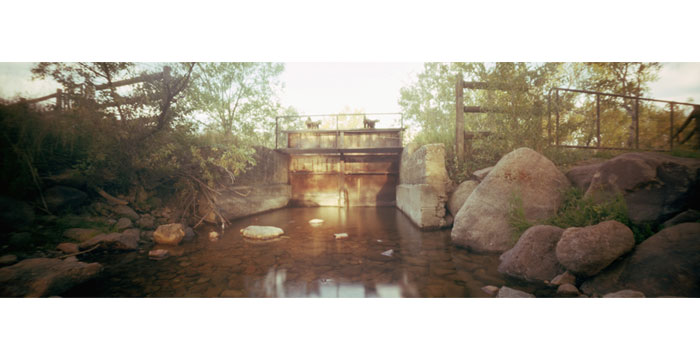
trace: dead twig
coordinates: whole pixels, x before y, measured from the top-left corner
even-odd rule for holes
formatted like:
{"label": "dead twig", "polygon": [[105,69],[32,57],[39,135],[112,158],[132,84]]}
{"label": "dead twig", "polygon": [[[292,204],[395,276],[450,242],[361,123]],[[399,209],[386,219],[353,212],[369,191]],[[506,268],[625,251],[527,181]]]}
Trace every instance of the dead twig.
{"label": "dead twig", "polygon": [[75,253],[63,255],[58,257],[60,259],[69,258],[67,257],[75,256],[87,253],[92,251],[100,247],[101,244],[97,243],[99,244],[97,244],[91,248],[90,249]]}

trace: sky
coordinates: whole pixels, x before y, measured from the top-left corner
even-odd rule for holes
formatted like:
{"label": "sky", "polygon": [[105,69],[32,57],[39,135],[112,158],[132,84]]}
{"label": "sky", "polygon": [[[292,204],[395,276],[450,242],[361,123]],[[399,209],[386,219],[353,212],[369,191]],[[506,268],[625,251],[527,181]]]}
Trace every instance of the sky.
{"label": "sky", "polygon": [[[401,88],[411,84],[423,67],[423,63],[364,63],[360,62],[340,63],[293,63],[286,63],[281,79],[285,86],[279,98],[283,106],[292,106],[302,114],[318,114],[337,113],[349,109],[354,110],[358,109],[368,113],[377,112],[400,112],[398,102]],[[691,98],[700,103],[700,63],[665,63],[658,80],[651,84],[650,97],[666,100],[685,101]],[[0,67],[0,97],[8,98],[19,95],[29,98],[42,96],[55,92],[58,84],[47,80],[32,80],[30,70],[34,63],[15,63],[1,62]]]}

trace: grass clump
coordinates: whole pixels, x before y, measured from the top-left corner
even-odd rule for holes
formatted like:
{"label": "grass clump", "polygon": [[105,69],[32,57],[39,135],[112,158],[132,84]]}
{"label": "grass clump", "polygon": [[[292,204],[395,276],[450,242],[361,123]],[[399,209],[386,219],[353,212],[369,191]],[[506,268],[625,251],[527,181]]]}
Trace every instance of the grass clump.
{"label": "grass clump", "polygon": [[584,197],[584,192],[573,186],[565,192],[563,202],[557,213],[548,219],[533,222],[526,220],[522,199],[519,194],[512,194],[509,216],[509,224],[513,230],[515,243],[519,239],[523,232],[534,225],[553,225],[564,229],[572,227],[582,227],[594,225],[609,220],[615,220],[627,226],[632,230],[636,243],[640,243],[658,231],[659,226],[651,223],[635,224],[629,219],[627,206],[623,196],[619,194],[614,198],[606,202],[598,203],[589,198]]}

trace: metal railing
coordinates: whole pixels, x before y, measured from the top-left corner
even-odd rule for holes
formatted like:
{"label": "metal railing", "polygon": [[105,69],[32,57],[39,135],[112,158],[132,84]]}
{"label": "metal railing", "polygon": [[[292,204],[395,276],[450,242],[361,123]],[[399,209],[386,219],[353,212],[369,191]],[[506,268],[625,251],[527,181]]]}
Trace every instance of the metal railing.
{"label": "metal railing", "polygon": [[[385,113],[366,113],[316,114],[292,115],[279,115],[275,117],[275,149],[279,149],[279,142],[280,136],[283,132],[294,131],[306,131],[310,132],[331,131],[339,134],[341,131],[354,130],[347,128],[341,128],[340,118],[358,117],[361,116],[365,119],[369,116],[399,116],[399,130],[401,130],[401,143],[403,143],[403,132],[404,128],[403,117],[403,113],[393,113],[387,112]],[[280,122],[291,119],[305,119],[303,118],[312,119],[324,118],[322,120],[334,119],[335,126],[334,129],[281,129]],[[363,129],[364,130],[371,131],[375,128]],[[390,128],[376,128],[376,130],[388,129]]]}

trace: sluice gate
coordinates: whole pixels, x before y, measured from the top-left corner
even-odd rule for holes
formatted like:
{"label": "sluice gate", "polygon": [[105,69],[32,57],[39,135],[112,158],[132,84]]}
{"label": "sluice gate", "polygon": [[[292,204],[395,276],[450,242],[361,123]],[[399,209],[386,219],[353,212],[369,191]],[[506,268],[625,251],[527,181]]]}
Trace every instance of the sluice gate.
{"label": "sluice gate", "polygon": [[339,130],[314,129],[281,131],[283,144],[277,150],[289,155],[289,178],[292,196],[291,206],[368,206],[375,207],[396,205],[396,190],[399,180],[399,164],[402,147],[402,128],[377,129],[372,128]]}

